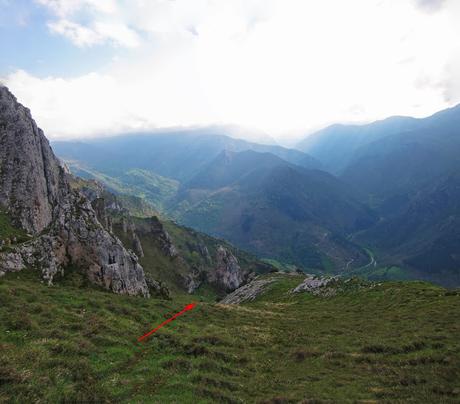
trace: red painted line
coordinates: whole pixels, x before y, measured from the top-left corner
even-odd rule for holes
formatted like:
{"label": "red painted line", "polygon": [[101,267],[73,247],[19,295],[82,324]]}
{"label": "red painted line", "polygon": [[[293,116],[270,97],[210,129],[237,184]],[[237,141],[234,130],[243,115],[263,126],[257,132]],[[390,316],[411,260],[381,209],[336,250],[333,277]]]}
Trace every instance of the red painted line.
{"label": "red painted line", "polygon": [[196,307],[197,303],[192,303],[185,306],[184,309],[179,312],[175,314],[171,317],[152,330],[137,339],[140,342],[147,338],[157,331],[165,325],[174,320],[178,317],[185,313],[187,311],[191,310]]}

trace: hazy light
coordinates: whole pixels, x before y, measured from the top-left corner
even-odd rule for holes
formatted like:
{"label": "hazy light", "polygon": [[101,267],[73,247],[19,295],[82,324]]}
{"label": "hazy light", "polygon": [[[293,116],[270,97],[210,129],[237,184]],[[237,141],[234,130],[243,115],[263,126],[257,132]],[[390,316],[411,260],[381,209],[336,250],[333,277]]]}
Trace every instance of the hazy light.
{"label": "hazy light", "polygon": [[100,71],[69,79],[54,77],[40,78],[23,71],[15,71],[3,80],[33,112],[39,123],[51,137],[77,137],[167,126],[226,123],[257,128],[279,138],[291,133],[302,132],[336,121],[368,121],[396,114],[424,116],[460,101],[459,67],[460,41],[459,7],[457,1],[339,0],[306,1],[302,0],[228,0],[114,1],[38,0],[55,14],[55,19],[47,22],[53,35],[63,35],[77,46],[114,46],[114,56],[120,48],[132,49],[122,57],[115,57],[111,65]]}

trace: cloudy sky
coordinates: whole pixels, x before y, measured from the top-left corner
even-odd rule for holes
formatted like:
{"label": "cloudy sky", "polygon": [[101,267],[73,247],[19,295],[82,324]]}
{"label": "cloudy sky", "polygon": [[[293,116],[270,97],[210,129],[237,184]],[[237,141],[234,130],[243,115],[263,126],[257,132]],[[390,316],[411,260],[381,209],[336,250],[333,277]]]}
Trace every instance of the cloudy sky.
{"label": "cloudy sky", "polygon": [[333,122],[365,122],[396,114],[400,115],[425,116],[460,102],[460,0],[72,0],[0,0],[0,80],[14,92],[20,101],[31,108],[35,118],[50,138],[84,137],[175,126],[231,124],[263,131],[282,141],[295,134],[305,133]]}

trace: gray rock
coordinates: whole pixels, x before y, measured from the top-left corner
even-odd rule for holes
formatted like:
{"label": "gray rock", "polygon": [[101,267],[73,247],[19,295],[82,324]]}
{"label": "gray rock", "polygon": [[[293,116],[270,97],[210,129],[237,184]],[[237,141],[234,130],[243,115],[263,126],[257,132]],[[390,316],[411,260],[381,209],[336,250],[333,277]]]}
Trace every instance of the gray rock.
{"label": "gray rock", "polygon": [[304,281],[291,291],[293,293],[297,293],[306,292],[316,294],[321,294],[322,290],[327,286],[338,279],[337,277],[321,277],[313,275],[309,275],[303,280]]}
{"label": "gray rock", "polygon": [[253,301],[256,297],[263,293],[267,285],[273,282],[276,278],[266,278],[262,279],[257,277],[245,285],[237,289],[233,292],[228,295],[219,302],[222,304],[238,304],[249,301]]}
{"label": "gray rock", "polygon": [[146,276],[146,281],[150,292],[159,296],[166,299],[170,299],[170,293],[168,287],[162,282],[149,277],[150,276]]}
{"label": "gray rock", "polygon": [[108,223],[107,230],[111,233],[113,233],[113,220],[111,216],[108,216]]}
{"label": "gray rock", "polygon": [[207,263],[211,263],[212,261],[209,251],[207,247],[207,246],[202,243],[198,244],[198,250],[200,254],[205,260]]}
{"label": "gray rock", "polygon": [[190,294],[194,293],[196,289],[198,289],[206,278],[206,273],[202,272],[197,268],[193,268],[191,272],[185,276],[185,286],[187,290],[188,293]]}
{"label": "gray rock", "polygon": [[167,256],[171,258],[174,258],[178,256],[178,251],[174,244],[172,239],[162,223],[156,216],[150,217],[147,222],[147,227],[142,229],[138,229],[139,232],[144,232],[145,234],[149,234],[154,238],[156,243],[162,252]]}
{"label": "gray rock", "polygon": [[121,220],[122,224],[122,229],[124,234],[125,232],[125,235],[128,231],[128,220],[124,215]]}
{"label": "gray rock", "polygon": [[14,224],[24,229],[33,236],[32,240],[13,247],[11,252],[0,254],[0,269],[4,272],[20,270],[29,266],[40,267],[44,279],[50,284],[57,273],[62,272],[66,265],[73,264],[85,271],[91,281],[117,293],[149,296],[143,270],[134,253],[127,251],[119,240],[107,231],[99,221],[93,208],[87,198],[79,192],[71,188],[66,172],[52,151],[47,140],[32,118],[29,110],[17,102],[14,96],[4,87],[0,85],[0,208],[8,213]]}
{"label": "gray rock", "polygon": [[25,266],[23,259],[21,254],[14,252],[10,252],[8,253],[4,253],[0,255],[0,269],[6,272],[6,271],[11,272],[16,272],[21,270],[26,267]]}
{"label": "gray rock", "polygon": [[133,243],[133,247],[134,251],[138,257],[144,257],[144,253],[141,242],[139,238],[135,232],[132,233]]}
{"label": "gray rock", "polygon": [[216,266],[215,271],[210,272],[209,277],[209,281],[222,287],[226,290],[231,291],[236,289],[243,284],[246,275],[239,265],[237,258],[232,253],[222,246],[219,246],[216,253]]}

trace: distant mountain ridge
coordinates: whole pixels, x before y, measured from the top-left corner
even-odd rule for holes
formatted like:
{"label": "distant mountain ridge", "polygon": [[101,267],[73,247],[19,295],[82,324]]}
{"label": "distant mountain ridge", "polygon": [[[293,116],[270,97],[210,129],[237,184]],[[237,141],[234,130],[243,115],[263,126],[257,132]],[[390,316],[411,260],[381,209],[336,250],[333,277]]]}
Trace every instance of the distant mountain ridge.
{"label": "distant mountain ridge", "polygon": [[460,108],[460,104],[453,107],[438,112],[426,118],[416,118],[404,116],[394,116],[367,124],[355,124],[351,125],[341,124],[334,124],[311,134],[296,144],[297,148],[309,154],[318,159],[322,163],[324,168],[333,173],[339,175],[359,156],[359,150],[364,147],[382,139],[396,135],[401,136],[406,133],[417,131],[421,129],[433,129],[442,124],[442,122],[450,119],[458,115]]}
{"label": "distant mountain ridge", "polygon": [[309,153],[322,162],[327,170],[335,174],[340,174],[345,167],[349,164],[355,153],[359,148],[371,142],[393,134],[415,129],[420,125],[420,121],[415,118],[399,116],[395,116],[386,119],[363,125],[356,125],[334,124],[312,134],[301,141],[296,145],[298,149]]}
{"label": "distant mountain ridge", "polygon": [[133,134],[108,138],[92,139],[81,141],[58,141],[52,142],[53,147],[61,158],[68,160],[77,160],[81,163],[86,163],[89,167],[108,174],[118,174],[133,168],[148,170],[165,177],[171,178],[182,182],[190,179],[211,161],[220,153],[225,150],[237,152],[251,150],[263,153],[268,152],[292,163],[309,168],[320,168],[321,163],[307,154],[295,149],[289,149],[279,146],[253,143],[223,135],[206,132],[202,133],[199,129],[184,130],[178,131],[159,132],[152,134]]}
{"label": "distant mountain ridge", "polygon": [[[260,145],[194,129],[150,135],[137,135],[80,142],[55,142],[56,148],[74,172],[103,181],[117,193],[134,194],[151,202],[164,214],[186,225],[212,235],[227,239],[239,247],[246,248],[260,257],[273,258],[314,271],[331,272],[380,270],[375,266],[396,267],[408,276],[432,280],[445,284],[458,283],[458,256],[456,219],[458,215],[454,201],[446,205],[436,195],[456,196],[455,173],[460,172],[460,105],[421,119],[397,116],[365,125],[333,125],[308,137],[300,146],[312,155],[276,146]],[[442,212],[427,218],[429,209]],[[436,257],[429,261],[424,253]]]}
{"label": "distant mountain ridge", "polygon": [[380,262],[405,267],[416,273],[416,277],[432,280],[446,284],[460,284],[460,248],[457,241],[460,237],[458,199],[458,174],[460,170],[460,104],[422,119],[394,117],[366,125],[340,125],[329,127],[305,139],[301,146],[323,162],[324,167],[339,174],[339,178],[360,191],[361,201],[366,202],[381,215],[379,224],[358,236],[357,240],[376,249],[380,257]]}

